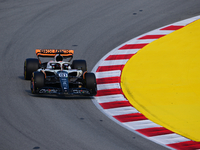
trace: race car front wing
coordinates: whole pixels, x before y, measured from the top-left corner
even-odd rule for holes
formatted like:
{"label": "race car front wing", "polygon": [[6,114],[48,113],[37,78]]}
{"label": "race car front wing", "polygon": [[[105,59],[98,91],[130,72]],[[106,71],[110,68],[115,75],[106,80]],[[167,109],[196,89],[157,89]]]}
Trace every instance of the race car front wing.
{"label": "race car front wing", "polygon": [[45,87],[38,89],[38,94],[57,94],[72,95],[84,95],[88,96],[91,95],[90,91],[88,89],[84,88],[74,88],[64,89],[64,90],[60,88],[48,87]]}

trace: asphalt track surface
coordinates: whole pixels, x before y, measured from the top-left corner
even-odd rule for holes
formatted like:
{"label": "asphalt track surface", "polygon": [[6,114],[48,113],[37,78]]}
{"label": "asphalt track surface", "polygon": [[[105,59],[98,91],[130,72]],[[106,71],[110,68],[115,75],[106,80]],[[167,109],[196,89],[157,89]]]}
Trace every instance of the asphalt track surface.
{"label": "asphalt track surface", "polygon": [[125,1],[105,0],[100,1],[96,0],[91,1],[87,0],[83,1],[79,0],[74,1],[48,0],[38,1],[40,0],[30,1],[20,0],[17,2],[13,0],[6,1],[0,0],[0,62],[1,66],[0,77],[0,93],[1,97],[0,114],[0,150],[36,149],[47,150],[53,150],[100,149],[112,150],[129,149],[133,150],[150,149],[159,150],[164,148],[125,129],[108,118],[98,110],[89,97],[82,98],[78,97],[69,98],[50,96],[33,96],[30,92],[29,86],[30,82],[23,79],[23,64],[25,59],[31,57],[35,58],[35,48],[46,48],[75,49],[74,59],[85,59],[88,63],[89,72],[101,58],[112,49],[134,37],[138,36],[144,33],[168,24],[195,16],[200,14],[200,1],[192,0],[175,0],[162,1],[158,0],[129,0]]}

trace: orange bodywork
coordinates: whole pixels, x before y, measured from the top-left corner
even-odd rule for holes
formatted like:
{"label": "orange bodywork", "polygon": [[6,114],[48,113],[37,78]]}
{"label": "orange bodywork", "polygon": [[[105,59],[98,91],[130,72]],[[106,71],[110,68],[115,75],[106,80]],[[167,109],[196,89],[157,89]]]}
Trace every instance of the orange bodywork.
{"label": "orange bodywork", "polygon": [[43,57],[47,56],[45,57],[53,57],[57,55],[58,54],[59,54],[64,57],[72,57],[74,53],[74,50],[62,49],[36,49],[36,51],[35,51],[37,56],[39,57],[39,56]]}

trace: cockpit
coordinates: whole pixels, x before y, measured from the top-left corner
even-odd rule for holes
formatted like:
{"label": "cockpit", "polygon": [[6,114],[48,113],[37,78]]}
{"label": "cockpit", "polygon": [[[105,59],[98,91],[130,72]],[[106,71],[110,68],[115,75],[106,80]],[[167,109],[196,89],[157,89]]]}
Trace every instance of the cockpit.
{"label": "cockpit", "polygon": [[49,61],[47,64],[47,69],[56,70],[70,70],[71,68],[70,64],[65,62],[61,62],[60,60],[60,62],[54,61]]}

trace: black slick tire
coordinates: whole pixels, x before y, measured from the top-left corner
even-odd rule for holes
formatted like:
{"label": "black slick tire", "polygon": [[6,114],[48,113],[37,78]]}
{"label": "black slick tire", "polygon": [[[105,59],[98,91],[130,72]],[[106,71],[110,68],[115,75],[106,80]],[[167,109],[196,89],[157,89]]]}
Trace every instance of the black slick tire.
{"label": "black slick tire", "polygon": [[34,94],[38,93],[38,89],[44,87],[45,85],[45,75],[41,72],[34,72],[32,73],[31,82],[31,92]]}
{"label": "black slick tire", "polygon": [[97,93],[97,89],[96,78],[94,73],[85,73],[85,83],[87,90],[88,88],[92,96],[96,95]]}
{"label": "black slick tire", "polygon": [[25,60],[24,65],[24,79],[26,80],[30,80],[32,75],[32,72],[37,71],[37,70],[39,67],[39,60],[34,58],[29,58]]}
{"label": "black slick tire", "polygon": [[83,72],[87,71],[87,65],[85,60],[73,60],[71,67],[72,65],[72,69],[79,69],[83,71]]}

